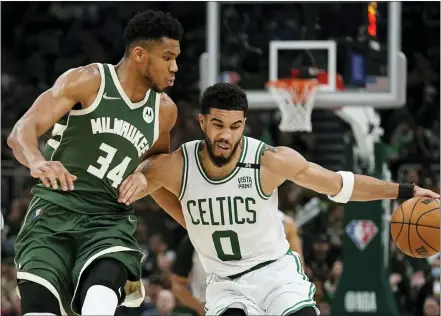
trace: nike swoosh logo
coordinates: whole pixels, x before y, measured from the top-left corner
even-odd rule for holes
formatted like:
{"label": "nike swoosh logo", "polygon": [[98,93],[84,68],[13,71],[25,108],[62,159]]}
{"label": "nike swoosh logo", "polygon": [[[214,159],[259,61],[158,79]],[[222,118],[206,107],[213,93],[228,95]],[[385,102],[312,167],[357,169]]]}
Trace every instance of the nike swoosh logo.
{"label": "nike swoosh logo", "polygon": [[119,97],[113,97],[107,96],[107,94],[106,92],[103,96],[104,99],[113,100],[122,99]]}

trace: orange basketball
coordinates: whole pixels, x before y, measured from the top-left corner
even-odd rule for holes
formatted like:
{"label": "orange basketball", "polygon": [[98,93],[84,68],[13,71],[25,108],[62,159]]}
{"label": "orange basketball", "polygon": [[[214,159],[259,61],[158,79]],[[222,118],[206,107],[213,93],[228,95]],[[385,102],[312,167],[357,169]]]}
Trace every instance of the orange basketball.
{"label": "orange basketball", "polygon": [[404,202],[396,209],[391,218],[390,227],[392,237],[394,242],[399,249],[407,255],[416,258],[426,258],[432,256],[440,251],[440,204],[439,200],[423,197],[415,197]]}

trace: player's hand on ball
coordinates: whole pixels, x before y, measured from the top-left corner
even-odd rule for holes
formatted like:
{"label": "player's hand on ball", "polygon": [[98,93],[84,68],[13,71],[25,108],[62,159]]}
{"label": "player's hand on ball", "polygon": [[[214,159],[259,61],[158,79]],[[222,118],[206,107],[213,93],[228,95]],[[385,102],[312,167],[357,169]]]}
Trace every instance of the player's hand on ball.
{"label": "player's hand on ball", "polygon": [[73,182],[78,178],[73,175],[58,161],[40,161],[30,166],[30,170],[31,176],[35,178],[39,178],[46,187],[58,188],[58,181],[63,191],[74,190],[74,186]]}
{"label": "player's hand on ball", "polygon": [[125,203],[127,206],[144,196],[147,189],[147,180],[144,175],[140,172],[136,172],[126,178],[121,184],[119,188],[119,194],[118,203]]}
{"label": "player's hand on ball", "polygon": [[434,192],[430,190],[424,189],[417,186],[415,186],[414,191],[414,197],[428,197],[434,199],[440,199],[440,194]]}

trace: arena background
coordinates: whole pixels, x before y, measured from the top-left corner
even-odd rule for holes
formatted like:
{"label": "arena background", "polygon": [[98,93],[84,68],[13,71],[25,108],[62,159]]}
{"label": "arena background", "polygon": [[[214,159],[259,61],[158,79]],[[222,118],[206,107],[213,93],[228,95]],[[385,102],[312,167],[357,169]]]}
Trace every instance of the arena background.
{"label": "arena background", "polygon": [[[93,62],[117,63],[123,55],[122,35],[125,23],[137,12],[152,9],[167,11],[180,20],[185,30],[176,83],[168,92],[179,107],[179,118],[172,135],[172,148],[201,136],[196,118],[200,88],[214,81],[226,81],[239,84],[245,89],[262,89],[268,77],[268,45],[271,40],[337,40],[337,71],[341,74],[346,88],[364,92],[380,90],[388,64],[387,52],[389,15],[386,3],[371,2],[342,4],[336,3],[222,3],[218,8],[217,25],[219,32],[213,32],[213,21],[204,2],[181,3],[173,2],[68,2],[3,2],[1,6],[2,30],[1,98],[2,112],[2,182],[1,208],[5,223],[1,239],[2,285],[1,315],[20,316],[19,299],[15,291],[14,241],[30,199],[30,188],[34,182],[26,169],[17,164],[5,142],[13,125],[40,93],[51,86],[57,76],[68,69]],[[404,255],[390,243],[387,218],[396,203],[351,204],[345,208],[288,182],[279,189],[280,209],[297,220],[302,240],[307,274],[317,287],[316,301],[324,316],[332,307],[334,316],[355,315],[376,315],[431,316],[440,314],[439,256],[426,260],[415,260]],[[280,113],[274,105],[255,108],[249,113],[246,134],[263,140],[269,144],[291,146],[310,159],[334,170],[349,166],[356,171],[413,183],[439,192],[440,121],[439,78],[440,47],[439,2],[402,2],[398,43],[407,60],[404,106],[391,104],[378,112],[380,120],[376,120],[383,133],[368,153],[360,154],[361,145],[354,126],[335,112],[341,104],[312,112],[313,131],[309,133],[281,133],[278,128]],[[143,271],[147,296],[144,304],[137,310],[118,310],[119,315],[195,314],[173,296],[171,276],[178,247],[186,233],[149,198],[135,204],[140,219],[136,235],[146,254]],[[329,65],[324,53],[303,52],[281,56],[278,66],[280,75],[289,76],[292,68],[315,66],[326,69]],[[219,42],[218,68],[213,79],[213,72],[204,73],[204,58],[213,58],[203,54],[213,48],[214,38]],[[362,60],[364,72],[361,82],[358,78],[354,60]],[[366,223],[358,236],[349,228],[351,223]],[[366,230],[370,221],[379,231]],[[353,59],[355,50],[362,57]],[[41,146],[45,146],[45,138],[41,138]]]}

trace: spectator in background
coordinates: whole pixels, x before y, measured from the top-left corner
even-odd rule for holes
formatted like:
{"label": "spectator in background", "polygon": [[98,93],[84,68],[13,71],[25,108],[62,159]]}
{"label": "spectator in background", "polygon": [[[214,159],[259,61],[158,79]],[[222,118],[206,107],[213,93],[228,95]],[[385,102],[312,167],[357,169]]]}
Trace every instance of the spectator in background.
{"label": "spectator in background", "polygon": [[431,264],[431,272],[433,280],[433,284],[432,289],[433,289],[433,293],[432,295],[438,300],[440,300],[440,258],[439,254],[438,254],[436,259],[433,260]]}
{"label": "spectator in background", "polygon": [[9,293],[14,290],[16,289],[16,271],[14,263],[12,258],[8,258],[3,260],[2,259],[1,268],[1,285],[2,293]]}
{"label": "spectator in background", "polygon": [[389,261],[390,266],[389,270],[390,272],[389,280],[391,287],[393,293],[395,297],[399,311],[404,314],[415,309],[414,298],[412,294],[410,283],[410,276],[407,272],[412,269],[407,258],[396,246],[391,239],[390,244],[390,255],[391,257]]}
{"label": "spectator in background", "polygon": [[142,218],[138,218],[137,228],[135,233],[135,237],[144,253],[146,256],[149,252],[149,242],[148,229],[143,218],[141,217]]}
{"label": "spectator in background", "polygon": [[430,278],[428,279],[423,271],[416,271],[411,278],[411,299],[415,302],[414,307],[415,305],[415,315],[422,315],[424,308],[424,302],[427,297],[433,295],[433,282]]}
{"label": "spectator in background", "polygon": [[168,316],[172,315],[174,309],[176,304],[175,299],[171,291],[169,290],[161,289],[158,294],[156,303],[154,308],[146,311],[141,314],[141,316]]}
{"label": "spectator in background", "polygon": [[301,237],[300,238],[297,226],[293,218],[279,210],[278,213],[279,218],[282,222],[284,227],[286,238],[289,243],[291,249],[299,254],[302,262],[302,266],[304,266],[304,262]]}
{"label": "spectator in background", "polygon": [[438,300],[433,297],[427,297],[424,303],[424,316],[439,316],[440,314],[440,307],[439,300]]}
{"label": "spectator in background", "polygon": [[322,281],[319,279],[315,279],[311,282],[315,285],[316,288],[315,299],[317,305],[321,303],[322,301],[326,299],[325,294],[324,286],[323,285],[323,281]]}
{"label": "spectator in background", "polygon": [[409,308],[414,309],[414,307],[409,305],[409,290],[406,283],[407,279],[404,279],[403,275],[399,273],[391,273],[389,277],[389,281],[391,288],[393,294],[397,303],[397,306],[400,312],[405,313],[403,312],[409,311]]}
{"label": "spectator in background", "polygon": [[328,301],[324,300],[323,300],[319,302],[317,306],[318,307],[320,311],[320,315],[323,316],[329,316],[330,312],[330,305]]}
{"label": "spectator in background", "polygon": [[171,280],[172,286],[172,290],[177,299],[180,304],[192,310],[196,314],[200,316],[205,316],[205,311],[204,307],[205,301],[205,296],[206,288],[205,281],[207,274],[203,268],[198,255],[188,236],[186,236],[182,241],[177,252],[176,260],[173,267],[173,272]]}
{"label": "spectator in background", "polygon": [[324,289],[326,293],[329,300],[332,300],[334,296],[337,289],[340,278],[343,271],[343,265],[341,261],[340,260],[336,260],[333,264],[331,272],[328,279],[325,281],[324,285]]}
{"label": "spectator in background", "polygon": [[330,249],[328,238],[326,234],[321,234],[317,236],[313,244],[312,251],[311,255],[304,259],[307,265],[311,270],[314,279],[326,280],[330,270],[330,265],[328,253]]}
{"label": "spectator in background", "polygon": [[439,299],[440,293],[440,284],[439,280],[440,274],[440,260],[439,255],[431,260],[431,264],[428,269],[427,273],[420,271],[415,272],[411,280],[412,292],[415,298],[414,300],[417,315],[422,315],[424,311],[425,307],[424,307],[426,299],[429,297],[433,297]]}
{"label": "spectator in background", "polygon": [[4,316],[14,316],[18,315],[17,311],[14,310],[13,305],[9,299],[7,295],[8,294],[3,291],[2,290],[1,305],[1,315]]}
{"label": "spectator in background", "polygon": [[142,306],[143,311],[139,313],[148,311],[154,309],[157,303],[158,298],[159,294],[164,288],[164,286],[161,277],[157,275],[153,275],[148,278],[148,279],[144,281],[144,285],[146,292],[146,296],[144,302]]}
{"label": "spectator in background", "polygon": [[16,272],[14,263],[12,258],[2,259],[1,268],[1,295],[2,293],[1,315],[16,316],[20,314],[20,301],[16,292]]}
{"label": "spectator in background", "polygon": [[148,277],[153,274],[160,274],[165,273],[165,274],[169,273],[170,268],[171,264],[170,262],[174,260],[174,252],[168,249],[168,245],[164,240],[161,234],[155,234],[150,237],[149,242],[149,246],[147,252],[146,258],[143,264],[143,276]]}
{"label": "spectator in background", "polygon": [[13,289],[11,289],[9,293],[9,299],[15,312],[16,312],[16,315],[21,315],[21,300],[19,296],[18,297],[17,289],[15,288]]}
{"label": "spectator in background", "polygon": [[394,130],[389,143],[386,148],[389,161],[392,162],[407,156],[408,152],[407,151],[407,146],[412,142],[413,138],[413,134],[411,129],[407,121],[402,121]]}
{"label": "spectator in background", "polygon": [[[185,48],[180,56],[181,68],[178,83],[169,93],[180,107],[178,121],[172,134],[172,150],[184,142],[198,138],[201,134],[197,117],[199,67],[196,66],[198,57],[204,52],[206,40],[204,18],[195,20],[195,12],[204,12],[205,3],[187,3],[184,7],[165,2],[140,2],[123,4],[99,2],[89,3],[83,2],[67,3],[31,2],[19,4],[11,2],[2,4],[2,22],[5,29],[13,30],[2,35],[2,53],[5,61],[2,65],[2,129],[10,128],[39,94],[65,69],[100,60],[117,63],[124,44],[114,39],[123,31],[123,25],[132,14],[147,9],[161,9],[179,17],[186,29]],[[430,9],[431,2],[411,3],[403,2],[403,33],[425,34],[416,41],[414,36],[403,36],[403,49],[408,58],[408,101],[405,108],[381,112],[382,124],[386,129],[384,139],[389,145],[388,154],[395,167],[392,171],[393,177],[397,177],[397,169],[407,163],[413,164],[407,177],[399,180],[422,184],[429,175],[438,174],[437,170],[432,171],[423,165],[422,151],[439,163],[439,42],[431,40],[423,44],[422,38],[439,38],[439,22],[432,34],[421,17],[440,8]],[[252,6],[225,4],[232,13],[223,12],[230,36],[224,36],[220,39],[235,45],[237,49],[221,45],[229,52],[220,56],[222,69],[238,72],[241,77],[241,85],[251,87],[250,80],[262,85],[267,78],[268,39],[289,36],[297,36],[299,32],[286,32],[278,25],[293,21],[298,24],[295,28],[305,28],[301,23],[302,14],[291,4],[284,13],[290,19],[281,19],[276,4],[256,4]],[[124,316],[138,316],[147,310],[155,308],[159,291],[170,288],[170,266],[173,259],[173,251],[181,240],[166,224],[164,230],[159,230],[156,222],[143,220],[147,214],[159,219],[163,211],[155,212],[148,199],[141,201],[149,206],[135,206],[139,215],[137,237],[147,258],[142,270],[147,296],[140,309],[124,309]],[[439,304],[439,259],[431,263],[431,268],[425,267],[425,260],[410,260],[391,244],[390,268],[392,285],[402,316],[432,316],[429,310]],[[329,306],[326,296],[331,294],[328,284],[334,284],[335,260],[340,255],[333,250],[340,248],[343,229],[343,207],[323,206],[322,218],[313,220],[310,227],[302,226],[303,250],[312,269],[305,265],[305,271],[310,279],[314,278],[313,270],[320,272],[323,267],[324,292],[320,284],[317,295],[322,316]],[[16,180],[2,174],[2,211],[6,225],[2,233],[2,306],[1,315],[18,316],[21,312],[15,308],[15,267],[10,257],[14,250],[12,246],[24,215],[28,190],[17,190]],[[275,145],[286,144],[299,146],[305,156],[312,159],[311,145],[304,136],[314,137],[314,133],[303,135],[292,133],[280,133],[277,128],[279,113],[273,110],[252,110],[247,121],[247,134]],[[302,188],[291,183],[279,191],[280,206],[284,209],[294,210],[305,204],[310,198]],[[7,130],[2,131],[2,159],[16,165],[11,151],[6,145]],[[239,30],[227,23],[234,15],[239,24]],[[321,32],[330,33],[329,28],[324,28],[318,15],[317,25]],[[438,51],[431,60],[425,52],[433,48]],[[194,282],[195,273],[191,270],[187,276],[190,284]],[[173,265],[175,275],[181,262],[178,257]],[[439,179],[435,179],[432,186],[439,192]],[[262,52],[249,59],[251,49]],[[329,19],[329,10],[325,10],[321,18]],[[317,237],[317,232],[326,232],[327,238]],[[225,69],[230,65],[245,69]],[[386,115],[391,116],[391,123],[383,119]],[[17,168],[16,179],[22,181]],[[177,305],[182,302],[176,294]],[[244,38],[248,38],[249,43],[245,45]],[[332,25],[338,28],[338,23]]]}
{"label": "spectator in background", "polygon": [[17,235],[19,231],[27,209],[30,202],[32,198],[31,191],[30,189],[26,189],[22,191],[22,196],[13,200],[10,211],[7,217],[8,227],[8,237]]}
{"label": "spectator in background", "polygon": [[334,256],[339,257],[341,253],[342,241],[342,237],[344,233],[343,227],[344,207],[343,205],[335,203],[336,204],[331,204],[329,212],[329,218],[327,226],[327,234],[329,238],[331,248],[331,252],[332,252]]}

